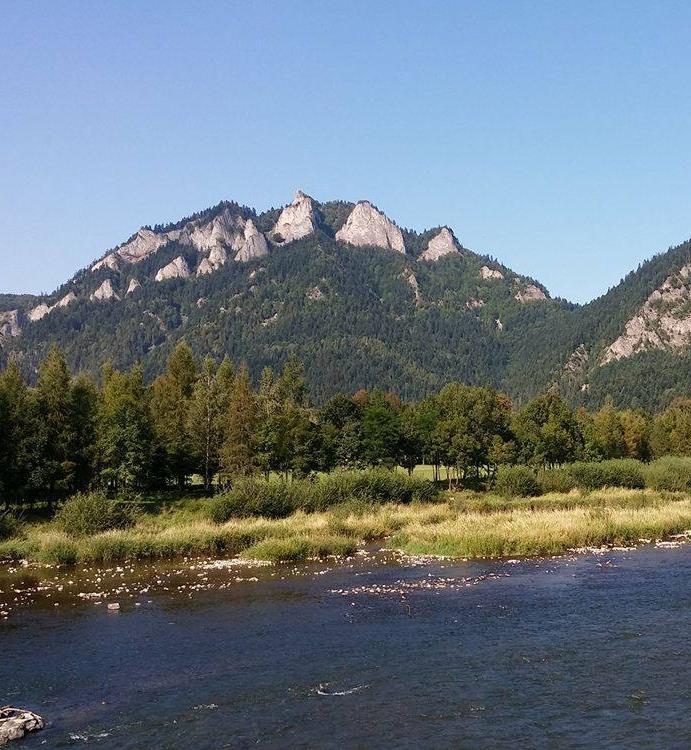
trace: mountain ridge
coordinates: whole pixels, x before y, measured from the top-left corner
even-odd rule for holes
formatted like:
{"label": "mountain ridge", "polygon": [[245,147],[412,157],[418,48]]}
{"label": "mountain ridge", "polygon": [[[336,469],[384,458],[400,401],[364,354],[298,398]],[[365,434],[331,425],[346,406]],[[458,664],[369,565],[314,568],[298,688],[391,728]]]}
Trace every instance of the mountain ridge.
{"label": "mountain ridge", "polygon": [[[140,361],[151,378],[160,371],[166,351],[183,337],[200,353],[246,359],[255,378],[263,365],[278,365],[292,352],[321,363],[316,396],[325,397],[338,388],[387,387],[415,397],[451,378],[501,386],[519,401],[555,383],[579,404],[610,395],[620,404],[636,406],[663,401],[691,384],[684,373],[691,327],[691,285],[682,270],[691,262],[688,242],[652,257],[601,296],[584,306],[552,297],[538,280],[518,273],[491,257],[466,248],[446,225],[419,231],[401,228],[371,201],[318,201],[299,190],[289,205],[261,212],[228,200],[167,225],[144,226],[48,295],[0,295],[0,360],[17,357],[30,377],[50,342],[61,344],[76,368],[95,373],[107,357],[123,368]],[[648,397],[626,372],[640,372],[666,385]],[[636,333],[635,316],[645,321],[647,334],[637,343],[616,344],[627,331]],[[624,355],[605,358],[613,346]],[[666,379],[659,371],[675,373]]]}

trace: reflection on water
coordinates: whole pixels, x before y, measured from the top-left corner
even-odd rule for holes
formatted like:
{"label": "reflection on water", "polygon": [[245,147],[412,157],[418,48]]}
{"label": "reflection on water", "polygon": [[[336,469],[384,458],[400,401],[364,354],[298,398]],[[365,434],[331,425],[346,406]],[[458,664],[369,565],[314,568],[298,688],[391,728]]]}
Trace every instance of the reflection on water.
{"label": "reflection on water", "polygon": [[[45,716],[52,726],[22,742],[23,747],[184,748],[399,748],[688,748],[691,744],[691,668],[688,639],[691,616],[691,545],[672,549],[645,549],[526,562],[408,564],[391,557],[362,555],[345,564],[250,568],[204,562],[70,571],[0,568],[0,608],[10,613],[0,624],[0,702],[28,706]],[[107,603],[118,601],[120,610],[107,610]]]}

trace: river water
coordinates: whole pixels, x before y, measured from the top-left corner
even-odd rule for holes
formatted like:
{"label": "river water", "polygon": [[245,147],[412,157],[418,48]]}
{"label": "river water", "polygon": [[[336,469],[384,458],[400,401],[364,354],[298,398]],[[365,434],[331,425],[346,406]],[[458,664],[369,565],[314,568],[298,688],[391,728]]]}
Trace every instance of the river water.
{"label": "river water", "polygon": [[[201,565],[72,572],[0,569],[0,607],[9,615],[0,622],[0,702],[32,708],[47,718],[50,727],[17,744],[27,748],[97,747],[130,749],[211,748],[681,748],[691,748],[691,544],[672,549],[655,547],[532,561],[447,563],[364,556],[342,566],[319,564],[290,568],[242,569]],[[107,610],[107,603],[118,601],[120,610]]]}

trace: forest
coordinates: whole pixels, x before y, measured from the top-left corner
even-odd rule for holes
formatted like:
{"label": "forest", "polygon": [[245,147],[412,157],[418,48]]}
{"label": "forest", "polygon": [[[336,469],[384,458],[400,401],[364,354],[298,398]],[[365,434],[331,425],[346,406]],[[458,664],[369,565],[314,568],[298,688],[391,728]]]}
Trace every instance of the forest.
{"label": "forest", "polygon": [[184,341],[172,351],[163,373],[148,385],[138,366],[123,372],[106,363],[97,382],[85,374],[72,375],[62,352],[55,346],[40,365],[35,385],[27,385],[14,361],[0,373],[0,496],[5,503],[61,499],[82,490],[97,489],[114,494],[147,489],[186,488],[193,482],[209,492],[230,487],[238,478],[279,476],[288,479],[308,478],[337,468],[402,467],[410,473],[419,464],[431,465],[433,478],[453,486],[478,487],[492,483],[499,467],[520,464],[540,470],[573,462],[628,458],[646,461],[665,455],[691,456],[691,398],[679,397],[660,413],[616,409],[610,400],[595,413],[571,407],[555,387],[516,408],[508,396],[494,389],[452,382],[419,401],[403,401],[395,392],[376,390],[335,395],[319,407],[312,405],[302,363],[292,356],[277,373],[266,367],[257,383],[251,380],[247,367],[224,358],[220,363],[207,357],[199,362]]}

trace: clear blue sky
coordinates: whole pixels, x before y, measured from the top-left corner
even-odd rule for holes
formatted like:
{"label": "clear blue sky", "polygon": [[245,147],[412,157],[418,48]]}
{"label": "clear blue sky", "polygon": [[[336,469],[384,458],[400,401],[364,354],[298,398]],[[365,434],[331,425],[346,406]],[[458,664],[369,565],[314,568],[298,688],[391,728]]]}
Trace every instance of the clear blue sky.
{"label": "clear blue sky", "polygon": [[0,49],[0,291],[48,291],[142,225],[173,220],[227,198],[262,209],[287,202],[297,186],[321,200],[370,198],[401,225],[420,229],[448,223],[467,247],[491,253],[516,270],[539,278],[556,295],[582,302],[600,294],[643,259],[691,236],[691,5],[687,2],[485,2],[262,1],[242,2],[90,2],[1,0]]}

